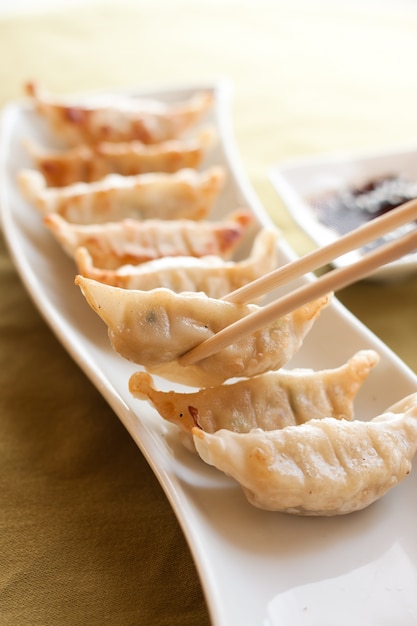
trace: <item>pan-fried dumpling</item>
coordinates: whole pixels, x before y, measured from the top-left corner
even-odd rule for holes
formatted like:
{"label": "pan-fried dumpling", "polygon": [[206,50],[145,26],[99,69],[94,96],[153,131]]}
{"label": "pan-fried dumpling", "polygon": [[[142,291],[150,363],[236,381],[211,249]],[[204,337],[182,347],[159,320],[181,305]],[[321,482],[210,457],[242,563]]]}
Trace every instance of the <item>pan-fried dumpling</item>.
{"label": "pan-fried dumpling", "polygon": [[167,256],[192,256],[197,257],[216,255],[226,260],[230,258],[243,238],[253,220],[253,215],[249,211],[239,210],[231,214],[224,221],[199,221],[182,219],[174,220],[160,220],[156,219],[138,220],[127,219],[117,222],[83,225],[70,223],[56,213],[50,213],[44,218],[44,222],[69,256],[74,257],[78,247],[86,247],[95,266],[105,269],[115,269],[123,265],[141,263]]}
{"label": "pan-fried dumpling", "polygon": [[102,141],[117,142],[136,140],[149,144],[176,138],[196,124],[212,108],[214,101],[214,94],[208,91],[196,91],[189,99],[181,102],[165,103],[158,100],[144,99],[122,94],[111,94],[92,96],[79,99],[71,98],[59,98],[49,95],[33,82],[26,85],[26,93],[34,99],[36,110],[46,121],[56,136],[70,145],[76,145],[82,143],[97,143]]}
{"label": "pan-fried dumpling", "polygon": [[125,218],[144,219],[152,218],[165,219],[173,219],[184,218],[198,220],[207,216],[222,187],[224,179],[224,170],[220,167],[212,167],[202,173],[188,168],[172,174],[164,173],[150,173],[127,177],[112,173],[99,181],[88,183],[77,183],[63,188],[48,188],[41,173],[35,170],[21,170],[18,178],[20,187],[26,198],[36,206],[43,216],[51,212],[56,212],[70,222],[81,224],[101,223],[121,220]]}
{"label": "pan-fried dumpling", "polygon": [[183,366],[177,360],[181,355],[230,324],[260,308],[254,304],[241,305],[210,298],[203,294],[187,293],[178,294],[163,288],[150,291],[128,290],[109,286],[78,275],[75,281],[80,287],[89,304],[108,326],[110,340],[114,349],[125,358],[143,366],[151,372],[171,380],[197,387],[215,385],[234,377],[252,376],[282,367],[301,346],[304,338],[321,312],[330,302],[330,295],[320,298],[275,321],[275,322],[193,365]]}
{"label": "pan-fried dumpling", "polygon": [[92,182],[103,178],[110,173],[115,173],[128,176],[151,172],[163,172],[172,173],[184,168],[198,168],[210,147],[214,142],[214,130],[207,128],[193,138],[172,140],[150,145],[137,141],[115,143],[109,142],[103,142],[92,145],[82,144],[67,150],[56,151],[46,150],[26,142],[27,148],[36,166],[44,176],[48,186],[55,187],[67,186],[76,182]]}
{"label": "pan-fried dumpling", "polygon": [[163,287],[170,289],[178,293],[186,291],[203,292],[212,298],[220,298],[230,292],[272,271],[277,266],[277,231],[264,229],[259,232],[254,242],[251,254],[248,258],[239,262],[225,261],[216,256],[209,256],[198,258],[187,256],[165,257],[137,265],[125,265],[113,270],[102,269],[95,267],[86,248],[79,248],[76,253],[75,258],[79,274],[92,279],[117,287],[126,289],[147,290]]}
{"label": "pan-fried dumpling", "polygon": [[380,358],[374,350],[362,350],[353,355],[347,362],[338,368],[319,371],[308,369],[281,370],[267,373],[235,382],[201,389],[192,393],[159,390],[155,388],[151,377],[147,372],[139,371],[131,375],[129,382],[129,390],[135,398],[149,401],[164,419],[175,424],[188,433],[196,426],[209,433],[222,429],[227,429],[236,432],[248,432],[253,429],[273,430],[304,423],[312,419],[327,417],[350,420],[354,418],[353,403],[354,399],[371,370]]}
{"label": "pan-fried dumpling", "polygon": [[207,433],[197,427],[193,429],[194,443],[198,453],[204,461],[229,475],[240,483],[249,502],[260,508],[302,515],[329,515],[344,514],[362,509],[381,497],[410,473],[412,460],[417,448],[417,392],[400,401],[379,416],[368,422],[357,420],[352,421],[336,420],[331,417],[309,421],[304,424],[271,431],[256,429],[243,434],[224,429],[213,434]]}

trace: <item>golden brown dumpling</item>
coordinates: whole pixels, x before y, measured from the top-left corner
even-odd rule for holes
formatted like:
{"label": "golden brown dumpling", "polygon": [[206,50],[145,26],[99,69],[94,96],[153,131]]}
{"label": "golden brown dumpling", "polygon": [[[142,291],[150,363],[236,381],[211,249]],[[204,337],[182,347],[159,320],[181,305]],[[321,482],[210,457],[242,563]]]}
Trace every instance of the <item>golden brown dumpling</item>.
{"label": "golden brown dumpling", "polygon": [[282,367],[300,348],[304,338],[321,312],[330,303],[331,295],[324,296],[278,319],[271,324],[193,365],[183,366],[177,361],[181,355],[230,324],[259,309],[256,304],[241,305],[211,298],[201,293],[187,293],[177,294],[170,290],[162,288],[150,291],[128,290],[110,286],[78,275],[76,280],[89,304],[108,326],[110,340],[114,349],[124,357],[147,368],[150,372],[175,381],[198,387],[216,385],[230,378],[250,376]]}
{"label": "golden brown dumpling", "polygon": [[102,141],[117,142],[136,140],[149,144],[176,138],[196,124],[212,107],[214,102],[214,94],[208,91],[197,91],[185,101],[169,103],[151,99],[146,99],[120,94],[108,94],[85,98],[58,98],[50,95],[35,83],[31,82],[26,85],[26,92],[34,101],[36,109],[49,125],[56,136],[70,145],[76,145],[82,143],[97,143]]}
{"label": "golden brown dumpling", "polygon": [[209,433],[222,429],[232,430],[236,432],[248,432],[254,428],[273,430],[325,417],[349,420],[353,419],[353,400],[379,358],[374,350],[362,350],[353,355],[346,363],[338,368],[318,371],[303,368],[270,372],[235,382],[201,389],[192,393],[183,393],[175,391],[163,391],[156,389],[149,374],[141,371],[134,373],[129,380],[129,390],[136,398],[148,400],[165,419],[175,424],[188,433],[196,426]]}
{"label": "golden brown dumpling", "polygon": [[73,258],[78,247],[86,247],[95,266],[104,269],[115,269],[123,265],[141,263],[167,256],[191,256],[198,257],[215,255],[228,260],[242,240],[253,220],[252,214],[244,210],[234,212],[221,221],[199,221],[183,219],[173,220],[148,219],[144,220],[123,219],[119,221],[100,224],[75,224],[68,222],[56,213],[51,213],[44,217],[44,222],[67,253]]}
{"label": "golden brown dumpling", "polygon": [[381,497],[405,478],[411,472],[411,463],[417,448],[417,392],[400,401],[381,415],[368,422],[358,420],[350,421],[329,418],[310,420],[304,424],[271,431],[256,429],[244,434],[222,429],[213,434],[207,433],[197,427],[193,429],[194,443],[198,453],[205,462],[216,467],[240,483],[249,502],[260,508],[302,515],[329,515],[344,514],[362,509]]}
{"label": "golden brown dumpling", "polygon": [[259,232],[254,242],[251,254],[248,258],[238,262],[226,261],[217,256],[207,256],[200,258],[188,256],[165,257],[137,265],[125,265],[113,270],[108,270],[95,267],[86,248],[79,248],[75,255],[78,273],[86,277],[117,287],[126,289],[147,290],[163,287],[170,289],[178,293],[186,291],[203,292],[212,298],[220,298],[246,284],[270,272],[277,266],[277,231],[264,229]]}
{"label": "golden brown dumpling", "polygon": [[214,142],[214,131],[208,128],[203,130],[195,137],[184,139],[175,139],[155,144],[145,144],[139,141],[121,142],[103,142],[92,145],[81,144],[67,150],[55,151],[42,149],[29,143],[25,144],[37,168],[43,175],[48,186],[57,187],[67,186],[76,182],[92,182],[101,179],[111,173],[115,173],[128,176],[151,172],[163,172],[172,173],[184,168],[198,168],[207,152]]}
{"label": "golden brown dumpling", "polygon": [[198,220],[207,216],[223,185],[225,174],[221,167],[212,167],[202,173],[188,168],[172,174],[164,173],[150,173],[133,176],[123,176],[116,174],[111,174],[99,181],[88,183],[76,183],[66,187],[48,188],[41,173],[35,170],[22,170],[17,178],[22,192],[27,199],[35,205],[43,216],[51,212],[56,212],[70,222],[81,224],[101,223],[121,220],[126,218],[143,219],[153,218],[164,219],[173,219],[184,218]]}

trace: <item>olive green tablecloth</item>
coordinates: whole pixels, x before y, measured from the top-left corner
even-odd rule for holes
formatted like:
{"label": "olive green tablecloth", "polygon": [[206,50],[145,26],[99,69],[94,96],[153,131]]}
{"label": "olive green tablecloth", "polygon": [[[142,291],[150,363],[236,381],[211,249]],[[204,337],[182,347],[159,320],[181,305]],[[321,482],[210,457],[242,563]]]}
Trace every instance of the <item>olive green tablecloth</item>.
{"label": "olive green tablecloth", "polygon": [[[268,178],[268,166],[284,158],[331,151],[376,148],[417,140],[417,5],[412,2],[373,2],[351,3],[314,1],[204,2],[159,0],[154,2],[113,3],[29,17],[0,19],[0,106],[21,95],[24,81],[33,77],[53,91],[64,93],[97,88],[204,82],[227,76],[234,82],[233,127],[244,167],[264,205],[300,254],[313,246],[295,226],[275,194]],[[114,414],[56,340],[27,295],[0,238],[0,626],[159,625],[201,626],[210,622],[196,570],[182,532],[159,485],[143,457]],[[362,283],[341,292],[340,298],[417,372],[417,275],[391,284]]]}

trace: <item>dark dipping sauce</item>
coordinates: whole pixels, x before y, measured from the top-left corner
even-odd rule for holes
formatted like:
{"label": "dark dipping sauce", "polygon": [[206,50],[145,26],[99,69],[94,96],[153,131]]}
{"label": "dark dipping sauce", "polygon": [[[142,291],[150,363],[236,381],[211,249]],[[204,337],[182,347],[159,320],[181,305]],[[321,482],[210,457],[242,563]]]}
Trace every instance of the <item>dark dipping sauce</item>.
{"label": "dark dipping sauce", "polygon": [[[346,188],[339,192],[331,193],[321,197],[309,200],[318,221],[338,234],[343,235],[376,217],[396,208],[405,202],[417,197],[417,182],[397,175],[387,175],[369,180],[361,186]],[[395,235],[388,235],[368,245],[365,250],[375,247],[391,239]],[[408,231],[411,226],[405,226],[402,230],[398,229],[397,234]]]}

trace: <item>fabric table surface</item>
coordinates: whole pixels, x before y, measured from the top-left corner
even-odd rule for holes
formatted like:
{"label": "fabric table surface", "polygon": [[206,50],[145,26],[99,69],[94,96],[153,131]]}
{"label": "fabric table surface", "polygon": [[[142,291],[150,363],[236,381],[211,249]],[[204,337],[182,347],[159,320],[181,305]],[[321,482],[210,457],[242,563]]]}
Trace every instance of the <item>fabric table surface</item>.
{"label": "fabric table surface", "polygon": [[[148,3],[140,0],[89,5],[28,16],[0,18],[0,106],[22,96],[24,82],[34,78],[56,94],[102,88],[134,87],[206,81],[227,77],[234,83],[233,128],[244,169],[264,205],[299,255],[314,247],[291,219],[267,177],[270,166],[285,158],[338,151],[376,149],[411,142],[417,138],[417,5],[413,2],[344,2],[264,0],[258,2],[163,0]],[[0,250],[0,626],[157,625],[201,626],[211,624],[202,589],[186,540],[162,490],[148,464],[108,405],[63,349],[30,300],[16,272],[1,237]],[[390,283],[362,282],[340,292],[339,298],[411,367],[417,372],[417,274]]]}

